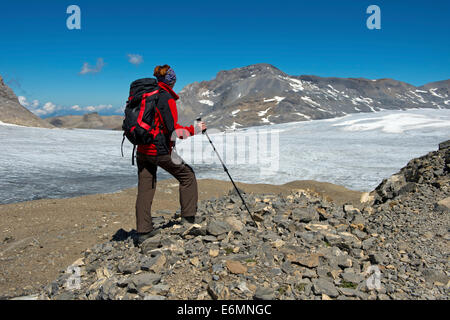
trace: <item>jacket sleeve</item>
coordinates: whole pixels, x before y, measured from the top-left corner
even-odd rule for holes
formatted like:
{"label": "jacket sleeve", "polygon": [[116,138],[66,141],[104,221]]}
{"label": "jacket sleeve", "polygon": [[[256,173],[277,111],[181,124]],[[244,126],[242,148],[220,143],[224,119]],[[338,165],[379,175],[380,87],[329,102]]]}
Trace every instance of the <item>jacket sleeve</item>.
{"label": "jacket sleeve", "polygon": [[164,122],[164,124],[170,136],[174,130],[178,138],[183,139],[194,135],[195,131],[193,126],[182,126],[178,124],[178,116],[176,104],[175,100],[171,98],[170,99],[166,99],[162,98],[164,99],[159,99],[157,106],[160,112]]}

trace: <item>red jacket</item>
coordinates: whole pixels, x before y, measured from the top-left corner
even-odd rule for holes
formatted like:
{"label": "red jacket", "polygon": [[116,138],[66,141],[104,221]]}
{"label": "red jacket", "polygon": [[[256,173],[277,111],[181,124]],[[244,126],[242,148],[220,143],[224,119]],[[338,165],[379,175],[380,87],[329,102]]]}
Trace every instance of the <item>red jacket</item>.
{"label": "red jacket", "polygon": [[194,126],[181,126],[178,122],[178,115],[176,101],[180,98],[169,86],[162,82],[158,82],[158,86],[160,87],[159,92],[159,96],[156,108],[155,119],[155,124],[156,128],[154,133],[155,139],[155,143],[147,145],[139,145],[137,149],[138,152],[149,155],[159,155],[170,154],[175,143],[177,137],[181,139],[186,138],[195,134]]}

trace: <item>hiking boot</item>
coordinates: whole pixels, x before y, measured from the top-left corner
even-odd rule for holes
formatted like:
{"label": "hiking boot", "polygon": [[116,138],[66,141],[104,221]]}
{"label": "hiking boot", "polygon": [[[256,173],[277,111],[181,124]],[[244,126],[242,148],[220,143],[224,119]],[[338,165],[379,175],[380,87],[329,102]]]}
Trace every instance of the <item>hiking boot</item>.
{"label": "hiking boot", "polygon": [[196,218],[195,216],[191,216],[187,217],[181,217],[181,224],[184,225],[189,225],[197,223]]}
{"label": "hiking boot", "polygon": [[155,229],[147,233],[137,233],[137,238],[135,242],[135,243],[136,246],[140,246],[144,241],[160,233],[160,229]]}

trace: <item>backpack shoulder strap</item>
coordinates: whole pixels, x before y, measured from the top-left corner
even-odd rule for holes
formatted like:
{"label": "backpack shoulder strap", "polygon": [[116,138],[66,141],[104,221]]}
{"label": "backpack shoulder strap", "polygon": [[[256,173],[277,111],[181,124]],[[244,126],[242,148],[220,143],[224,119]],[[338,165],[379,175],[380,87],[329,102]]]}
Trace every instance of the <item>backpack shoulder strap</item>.
{"label": "backpack shoulder strap", "polygon": [[135,163],[135,154],[136,146],[134,143],[132,153],[132,164],[134,167]]}

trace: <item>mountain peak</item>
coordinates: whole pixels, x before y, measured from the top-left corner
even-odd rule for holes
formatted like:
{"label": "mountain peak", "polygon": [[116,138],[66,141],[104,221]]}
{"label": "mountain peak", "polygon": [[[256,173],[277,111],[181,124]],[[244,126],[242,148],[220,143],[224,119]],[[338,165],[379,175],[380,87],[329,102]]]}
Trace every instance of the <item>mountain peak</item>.
{"label": "mountain peak", "polygon": [[12,89],[8,87],[0,75],[0,121],[6,123],[28,126],[43,127],[53,127],[51,125],[34,114],[20,104],[17,97],[14,93]]}
{"label": "mountain peak", "polygon": [[324,119],[342,116],[352,113],[365,112],[375,112],[386,109],[431,108],[450,108],[448,91],[449,83],[445,81],[430,84],[430,88],[419,88],[407,83],[393,79],[381,79],[322,77],[312,75],[292,76],[287,74],[270,64],[261,63],[219,72],[215,79],[186,86],[180,93],[180,105],[179,118],[182,123],[190,123],[199,113],[212,126],[221,129],[232,129],[249,126],[318,119]]}
{"label": "mountain peak", "polygon": [[267,74],[265,75],[278,75],[287,76],[284,72],[274,66],[270,64],[264,63],[260,63],[258,64],[248,65],[248,66],[221,71],[217,73],[216,80],[220,81],[227,78],[231,77],[236,78],[236,77],[241,78],[248,78],[254,76]]}

